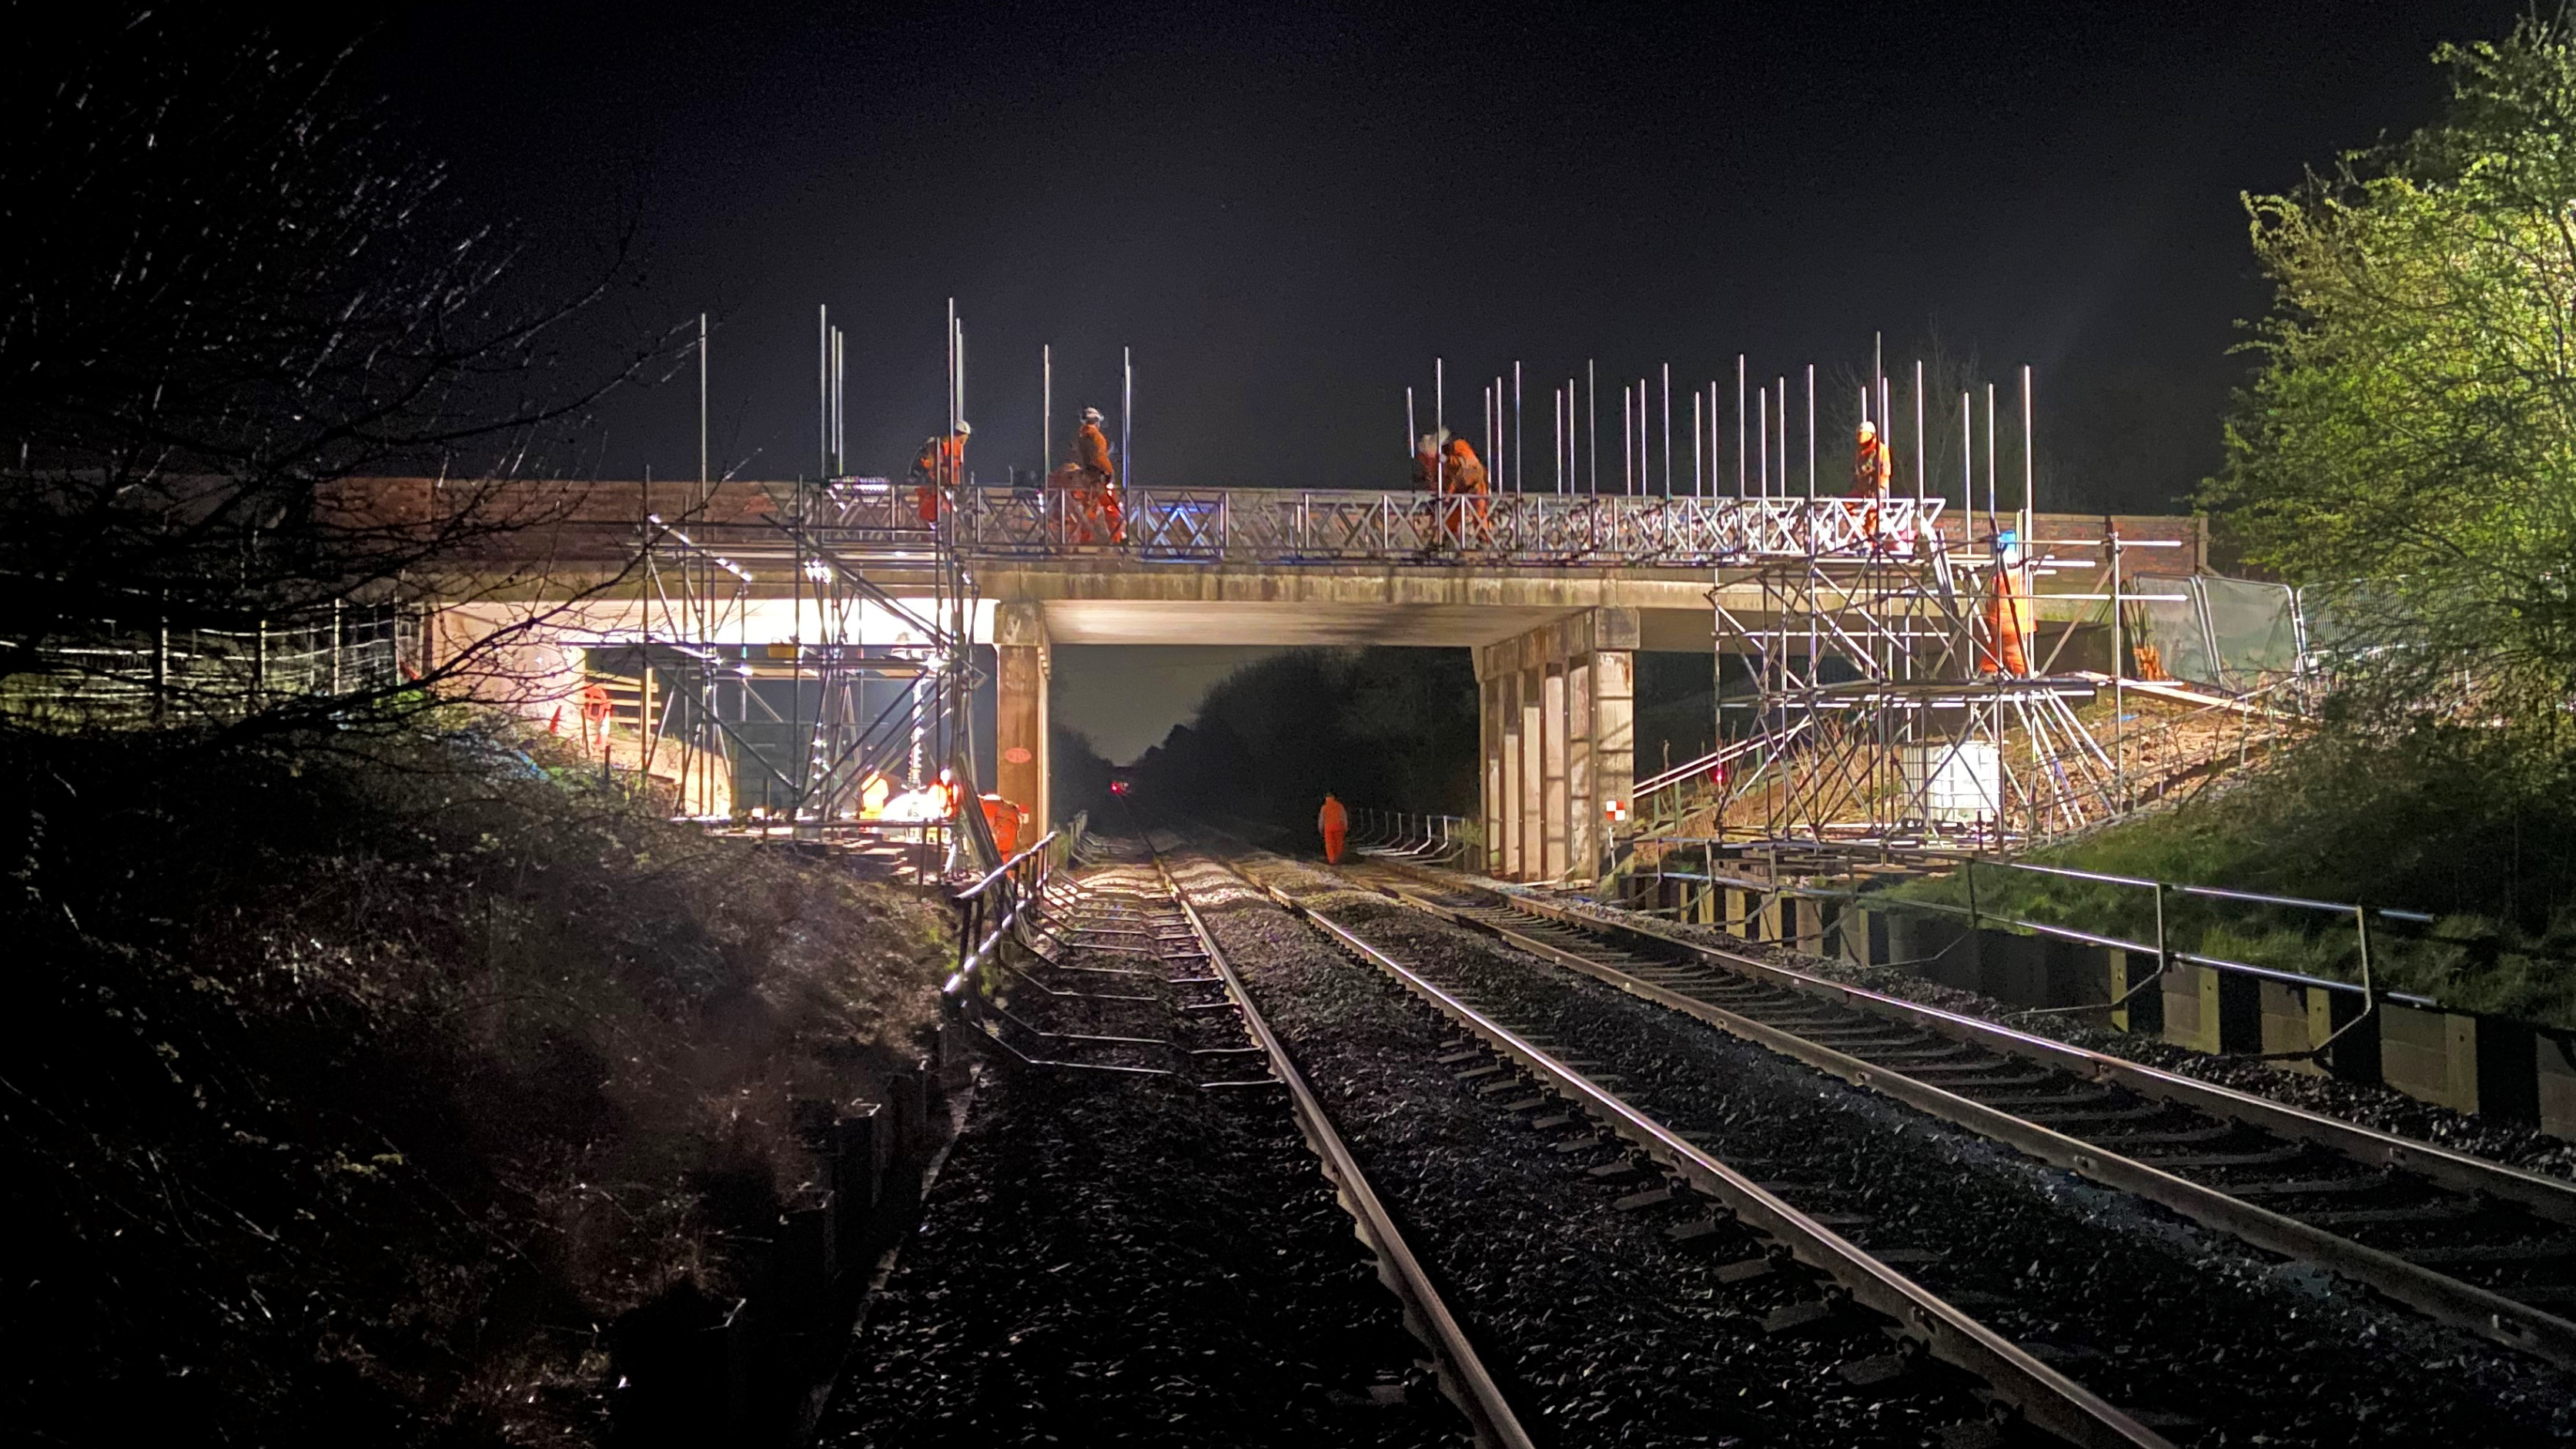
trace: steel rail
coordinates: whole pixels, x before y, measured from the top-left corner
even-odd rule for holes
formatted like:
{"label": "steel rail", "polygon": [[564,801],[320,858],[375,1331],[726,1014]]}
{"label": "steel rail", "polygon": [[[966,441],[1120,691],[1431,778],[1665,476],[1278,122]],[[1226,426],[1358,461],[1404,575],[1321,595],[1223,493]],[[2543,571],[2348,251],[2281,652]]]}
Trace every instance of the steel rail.
{"label": "steel rail", "polygon": [[1259,1011],[1244,984],[1149,836],[1145,837],[1159,873],[1201,943],[1250,1032],[1265,1052],[1272,1070],[1286,1086],[1298,1125],[1362,1238],[1375,1255],[1381,1281],[1400,1300],[1414,1336],[1431,1349],[1442,1390],[1468,1420],[1479,1444],[1492,1449],[1536,1449],[1498,1384],[1487,1370],[1464,1328],[1449,1309],[1286,1048]]}
{"label": "steel rail", "polygon": [[1661,930],[1651,923],[1607,920],[1520,896],[1504,894],[1513,909],[1595,933],[1625,932],[1689,951],[1739,974],[1872,1014],[1904,1021],[1955,1040],[2041,1063],[2079,1077],[2238,1120],[2260,1129],[2326,1147],[2361,1163],[2404,1169],[2455,1190],[2483,1193],[2512,1201],[2552,1220],[2576,1225],[2576,1183],[2552,1178],[2143,1064],[1976,1018],[1816,976]]}
{"label": "steel rail", "polygon": [[1829,1275],[1862,1304],[1893,1320],[1901,1331],[1924,1342],[1933,1355],[1983,1379],[1995,1394],[2037,1425],[2085,1449],[2174,1449],[2168,1440],[1806,1214],[1774,1195],[1548,1052],[1294,898],[1237,872],[1238,877],[1391,978],[1598,1118],[1703,1193],[1728,1205],[1742,1220],[1786,1245],[1795,1256]]}
{"label": "steel rail", "polygon": [[[1425,912],[1492,935],[1511,946],[1610,985],[2121,1191],[2142,1197],[2262,1248],[2318,1265],[2442,1321],[2567,1367],[2576,1367],[2576,1323],[2112,1151],[1768,1024],[1509,929],[1457,913],[1403,891],[1394,896]],[[1902,1012],[1879,1012],[1981,1046],[1997,1033],[2017,1038],[2031,1050],[2010,1052],[2097,1081],[2130,1082],[2126,1072],[2094,1076],[2086,1068],[2103,1063],[2152,1073],[2134,1064],[1793,972],[1660,932],[1637,933],[1684,946],[1747,974],[1782,984],[1790,977],[1826,989],[1806,992],[1857,1007],[1887,1004],[1907,1008]],[[2418,1154],[2455,1175],[2468,1163],[2497,1186],[2525,1178],[2549,1188],[2563,1213],[2569,1196],[2547,1180],[2309,1114],[2298,1114],[2326,1127],[2373,1139],[2378,1156],[2349,1153],[2360,1161],[2412,1168]],[[2174,1077],[2212,1095],[2210,1102],[2241,1098],[2281,1113],[2297,1112],[2249,1095]],[[1535,912],[1573,923],[1601,926],[1572,913]],[[2200,1104],[2179,1094],[2165,1099]]]}

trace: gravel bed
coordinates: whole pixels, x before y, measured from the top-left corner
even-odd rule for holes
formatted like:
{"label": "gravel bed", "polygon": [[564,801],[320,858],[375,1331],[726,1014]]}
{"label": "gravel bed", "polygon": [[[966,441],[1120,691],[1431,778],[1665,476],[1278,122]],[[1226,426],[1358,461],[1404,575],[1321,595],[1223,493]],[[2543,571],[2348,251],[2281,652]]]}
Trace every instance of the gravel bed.
{"label": "gravel bed", "polygon": [[1922,1373],[1900,1393],[1863,1392],[1843,1380],[1839,1367],[1891,1349],[1888,1338],[1865,1330],[1856,1338],[1766,1336],[1761,1321],[1771,1310],[1817,1296],[1801,1272],[1736,1285],[1720,1281],[1719,1267],[1758,1251],[1752,1240],[1731,1231],[1701,1250],[1673,1245],[1664,1228],[1689,1217],[1670,1208],[1621,1213],[1614,1201],[1646,1184],[1601,1182],[1584,1173],[1617,1153],[1560,1154],[1554,1137],[1455,1079],[1462,1067],[1436,1063],[1455,1035],[1440,1018],[1269,902],[1210,870],[1183,870],[1184,885],[1431,1271],[1534,1436],[1555,1449],[1621,1445],[1938,1445],[1943,1426],[1981,1418],[1983,1409],[1959,1377],[1942,1368]]}
{"label": "gravel bed", "polygon": [[[1112,1444],[1147,1446],[1466,1446],[1465,1423],[1431,1382],[1417,1344],[1275,1089],[1205,1094],[1165,1079],[1006,1069],[990,1071],[893,1276],[871,1305],[817,1439],[841,1446]],[[1076,963],[1120,964],[1118,958],[1075,952]]]}
{"label": "gravel bed", "polygon": [[[2391,1088],[2299,1073],[2244,1057],[2208,1055],[2150,1037],[2093,1026],[2066,1015],[2034,1015],[1987,996],[1934,982],[1898,967],[1864,966],[1745,941],[1715,928],[1655,920],[1656,928],[1838,982],[1982,1019],[2404,1137],[2427,1142],[2536,1173],[2576,1180],[2576,1143],[2525,1127],[2422,1102]],[[1613,923],[1624,923],[1624,914],[1576,897],[1548,895],[1548,902]]]}
{"label": "gravel bed", "polygon": [[1324,887],[1313,903],[1392,955],[1462,984],[1503,1015],[1622,1075],[1620,1093],[1750,1170],[1803,1209],[1867,1215],[1849,1234],[1868,1248],[1928,1247],[1944,1258],[1907,1271],[2126,1409],[2192,1416],[2203,1427],[2168,1426],[2168,1436],[2188,1445],[2502,1444],[2576,1442],[2569,1376],[2355,1293],[2303,1266],[2276,1261],[2152,1206],[2093,1185],[1679,1016],[1305,868],[1261,866],[1286,888]]}

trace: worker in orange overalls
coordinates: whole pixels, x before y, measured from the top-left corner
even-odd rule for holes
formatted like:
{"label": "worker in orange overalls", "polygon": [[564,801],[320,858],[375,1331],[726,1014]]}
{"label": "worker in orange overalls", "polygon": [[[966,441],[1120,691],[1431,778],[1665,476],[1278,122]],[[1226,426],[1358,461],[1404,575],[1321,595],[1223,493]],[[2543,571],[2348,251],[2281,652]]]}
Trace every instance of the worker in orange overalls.
{"label": "worker in orange overalls", "polygon": [[1875,548],[1883,541],[1885,505],[1890,495],[1893,472],[1891,452],[1872,421],[1865,418],[1858,424],[1853,485],[1847,497],[1861,502],[1847,507],[1858,528],[1862,541]]}
{"label": "worker in orange overalls", "polygon": [[936,524],[940,519],[949,491],[965,480],[965,450],[972,427],[961,419],[954,433],[944,438],[935,435],[926,439],[912,469],[918,515],[925,524]]}
{"label": "worker in orange overalls", "polygon": [[1328,864],[1338,864],[1343,855],[1348,829],[1347,811],[1337,797],[1328,792],[1319,811],[1318,826],[1323,839],[1325,853]]}
{"label": "worker in orange overalls", "polygon": [[979,799],[998,853],[1005,862],[1016,854],[1019,846],[1019,831],[1026,818],[1026,811],[997,794],[983,794]]}
{"label": "worker in orange overalls", "polygon": [[[1481,543],[1490,535],[1490,511],[1487,472],[1466,438],[1451,436],[1442,450],[1441,491],[1454,501],[1442,504],[1442,530],[1445,541],[1453,546],[1464,546],[1472,515],[1475,540]],[[1473,497],[1473,504],[1462,500]]]}
{"label": "worker in orange overalls", "polygon": [[596,681],[584,683],[580,695],[581,714],[584,722],[585,745],[595,740],[604,745],[608,736],[608,725],[612,712],[612,702],[605,690]]}
{"label": "worker in orange overalls", "polygon": [[1076,543],[1123,542],[1123,512],[1116,466],[1101,426],[1103,415],[1095,408],[1085,408],[1082,424],[1074,436],[1068,482],[1068,533]]}
{"label": "worker in orange overalls", "polygon": [[1993,539],[1994,562],[1985,605],[1978,661],[1980,673],[2018,677],[2028,674],[2035,615],[2017,536],[2010,530],[2000,530]]}

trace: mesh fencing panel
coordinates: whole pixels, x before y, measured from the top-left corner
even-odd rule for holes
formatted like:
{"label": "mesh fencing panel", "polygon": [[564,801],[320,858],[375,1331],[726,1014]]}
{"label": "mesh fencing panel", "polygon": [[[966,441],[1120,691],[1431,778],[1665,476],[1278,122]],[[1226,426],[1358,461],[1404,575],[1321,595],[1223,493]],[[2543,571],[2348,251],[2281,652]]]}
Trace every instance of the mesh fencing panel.
{"label": "mesh fencing panel", "polygon": [[2131,647],[2137,678],[2168,679],[2207,684],[2216,682],[2218,672],[2191,577],[2138,575],[2122,591],[2146,597],[2127,605]]}
{"label": "mesh fencing panel", "polygon": [[2299,665],[2300,632],[2296,594],[2285,585],[2209,575],[2194,578],[2215,655],[2217,677],[2212,682],[2234,691],[2250,692],[2293,676]]}

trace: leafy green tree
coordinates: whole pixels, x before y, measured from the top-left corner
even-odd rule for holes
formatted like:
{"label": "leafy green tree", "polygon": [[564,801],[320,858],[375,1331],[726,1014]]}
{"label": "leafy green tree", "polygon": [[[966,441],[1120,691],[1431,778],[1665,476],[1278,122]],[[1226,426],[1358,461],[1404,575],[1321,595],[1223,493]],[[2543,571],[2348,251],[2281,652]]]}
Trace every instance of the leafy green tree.
{"label": "leafy green tree", "polygon": [[2576,695],[2576,252],[2576,39],[2563,21],[2533,17],[2502,41],[2443,47],[2434,58],[2451,73],[2452,95],[2440,119],[2400,144],[2350,153],[2288,195],[2247,197],[2254,250],[2277,295],[2249,345],[2264,362],[2230,422],[2225,470],[2203,493],[2258,562],[2305,586],[2357,650],[2346,697],[2378,721],[2427,718],[2469,682],[2480,705],[2468,715],[2562,746],[2570,735],[2564,704]]}

